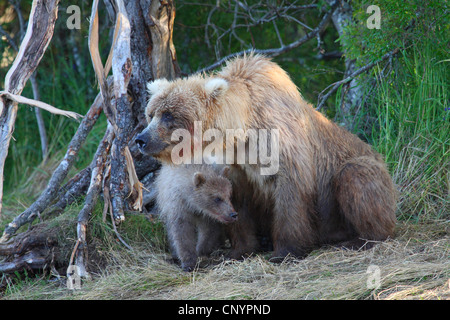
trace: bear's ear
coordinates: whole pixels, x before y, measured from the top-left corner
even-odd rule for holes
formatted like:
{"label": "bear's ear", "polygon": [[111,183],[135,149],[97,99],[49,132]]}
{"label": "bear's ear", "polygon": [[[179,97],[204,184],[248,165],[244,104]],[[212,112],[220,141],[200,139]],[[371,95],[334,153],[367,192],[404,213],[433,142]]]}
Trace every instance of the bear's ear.
{"label": "bear's ear", "polygon": [[221,176],[228,178],[229,172],[230,172],[230,168],[229,166],[225,166],[221,171]]}
{"label": "bear's ear", "polygon": [[201,172],[196,172],[193,178],[194,186],[197,187],[201,186],[206,180],[204,176]]}
{"label": "bear's ear", "polygon": [[167,87],[169,83],[169,81],[163,78],[161,78],[147,84],[147,89],[151,96],[152,95],[153,95]]}
{"label": "bear's ear", "polygon": [[229,86],[227,81],[225,79],[219,78],[214,78],[209,80],[208,80],[205,85],[205,90],[207,95],[211,98],[216,99],[218,98],[227,91]]}

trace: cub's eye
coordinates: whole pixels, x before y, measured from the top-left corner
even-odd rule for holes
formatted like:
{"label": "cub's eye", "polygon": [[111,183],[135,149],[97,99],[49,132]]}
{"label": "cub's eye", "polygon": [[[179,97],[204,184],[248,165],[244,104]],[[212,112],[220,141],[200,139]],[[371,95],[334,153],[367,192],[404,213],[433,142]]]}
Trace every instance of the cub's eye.
{"label": "cub's eye", "polygon": [[217,196],[214,200],[215,204],[216,202],[217,204],[222,202],[224,200],[222,198],[218,197]]}
{"label": "cub's eye", "polygon": [[172,114],[169,112],[164,112],[162,115],[161,119],[164,121],[172,121],[174,119]]}

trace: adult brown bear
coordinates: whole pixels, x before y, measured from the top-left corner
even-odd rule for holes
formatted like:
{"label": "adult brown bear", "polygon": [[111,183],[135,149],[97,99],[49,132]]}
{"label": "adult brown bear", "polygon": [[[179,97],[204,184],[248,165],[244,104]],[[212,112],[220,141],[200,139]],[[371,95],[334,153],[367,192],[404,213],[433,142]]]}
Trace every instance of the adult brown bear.
{"label": "adult brown bear", "polygon": [[279,129],[279,170],[274,175],[261,175],[260,164],[240,164],[261,201],[271,206],[271,235],[274,249],[273,256],[282,258],[290,254],[301,258],[318,245],[339,243],[349,247],[362,247],[368,240],[381,241],[393,236],[396,219],[396,192],[382,157],[357,137],[327,119],[304,100],[285,71],[265,57],[253,54],[232,60],[217,74],[199,75],[173,81],[157,80],[149,84],[150,99],[146,111],[148,126],[135,140],[143,153],[151,155],[164,162],[171,162],[171,150],[179,143],[178,139],[172,140],[172,133],[177,129],[186,129],[193,134],[195,121],[201,121],[203,132],[214,127],[224,133],[229,129],[255,130],[266,129]]}

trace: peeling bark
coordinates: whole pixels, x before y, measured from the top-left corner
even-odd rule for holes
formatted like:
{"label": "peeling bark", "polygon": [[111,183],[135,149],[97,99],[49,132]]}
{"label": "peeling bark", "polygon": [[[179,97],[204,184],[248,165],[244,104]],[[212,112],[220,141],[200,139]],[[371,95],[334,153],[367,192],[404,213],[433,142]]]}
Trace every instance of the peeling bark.
{"label": "peeling bark", "polygon": [[36,226],[12,239],[5,243],[0,243],[0,255],[6,258],[0,263],[0,273],[10,273],[24,269],[33,270],[43,269],[50,266],[53,260],[54,249],[58,243],[55,235],[50,232],[44,231],[42,226]]}

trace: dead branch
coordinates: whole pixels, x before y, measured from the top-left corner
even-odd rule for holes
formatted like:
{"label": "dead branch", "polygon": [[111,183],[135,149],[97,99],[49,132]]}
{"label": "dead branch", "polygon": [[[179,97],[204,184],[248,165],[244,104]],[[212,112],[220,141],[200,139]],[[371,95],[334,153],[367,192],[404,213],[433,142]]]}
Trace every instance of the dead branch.
{"label": "dead branch", "polygon": [[56,108],[46,103],[32,99],[31,99],[5,91],[0,91],[0,97],[4,97],[11,101],[15,102],[17,104],[25,104],[39,108],[47,111],[54,114],[61,115],[75,119],[81,118],[82,116],[74,112],[64,110]]}
{"label": "dead branch", "polygon": [[[90,28],[89,41],[89,47],[95,72],[99,81],[101,93],[104,98],[104,111],[115,132],[115,137],[111,153],[111,170],[115,173],[111,178],[110,194],[113,213],[117,224],[124,220],[124,200],[132,189],[136,189],[138,196],[137,210],[142,208],[142,192],[141,185],[137,177],[131,155],[128,146],[128,141],[130,137],[130,128],[132,128],[131,109],[130,102],[127,93],[127,89],[131,76],[132,67],[131,62],[131,55],[130,36],[131,28],[126,9],[122,0],[116,0],[117,10],[116,23],[112,47],[105,68],[101,61],[98,46],[98,0],[95,0],[93,5]],[[114,102],[106,87],[105,82],[105,78],[110,66],[113,70],[113,80]],[[131,185],[129,188],[126,183],[127,179]]]}
{"label": "dead branch", "polygon": [[79,276],[82,277],[89,278],[89,275],[86,269],[85,262],[87,259],[88,255],[86,239],[86,232],[89,218],[94,208],[100,194],[103,180],[103,174],[105,167],[108,154],[111,147],[114,135],[114,131],[111,126],[109,126],[100,144],[94,157],[95,165],[92,166],[90,184],[86,196],[84,205],[78,216],[77,229],[77,235],[78,239],[74,250],[76,259],[75,258],[75,263],[78,268]]}
{"label": "dead branch", "polygon": [[[48,154],[48,141],[44,121],[40,109],[35,107],[35,114],[38,126],[41,142],[41,146],[42,156],[44,163],[47,158]],[[40,101],[40,95],[38,85],[36,79],[36,71],[30,77],[30,81],[32,86],[33,96],[34,100]],[[17,1],[17,3],[12,3],[13,6],[19,19],[19,23],[21,32],[16,37],[20,38],[24,35],[23,30],[23,21],[24,21],[22,12],[20,9],[20,5]],[[13,49],[17,52],[20,50],[8,32],[6,32],[0,25],[0,33],[4,35],[9,43]]]}
{"label": "dead branch", "polygon": [[91,164],[79,172],[73,177],[62,187],[60,189],[57,196],[56,195],[57,202],[51,205],[51,206],[46,213],[47,217],[55,216],[61,214],[67,206],[71,204],[78,198],[85,194],[86,194],[90,181],[89,178],[91,174],[91,170],[92,164]]}
{"label": "dead branch", "polygon": [[[397,48],[387,53],[381,58],[358,69],[344,79],[334,83],[330,85],[321,92],[318,97],[318,102],[316,110],[320,110],[323,106],[328,98],[341,86],[349,82],[361,74],[369,70],[376,65],[381,62],[388,59],[397,54],[401,50]],[[323,93],[328,90],[328,92],[324,95]]]}
{"label": "dead branch", "polygon": [[99,94],[81,122],[77,131],[71,141],[64,157],[54,172],[45,190],[35,202],[27,209],[18,216],[10,223],[6,227],[2,236],[0,239],[0,243],[4,243],[22,226],[33,221],[37,215],[42,213],[53,200],[57,194],[63,181],[76,158],[78,153],[88,134],[91,130],[101,113],[102,99]]}
{"label": "dead branch", "polygon": [[[268,56],[273,57],[280,55],[300,46],[319,35],[324,31],[330,20],[335,9],[336,9],[338,1],[335,1],[331,6],[331,7],[324,15],[322,19],[316,28],[312,29],[302,37],[291,43],[287,45],[282,45],[278,48],[264,49],[254,49],[254,48],[245,50],[225,56],[209,66],[199,70],[195,73],[201,73],[210,71],[218,67],[225,62],[230,59],[252,53],[261,54]],[[273,21],[273,17],[268,18],[264,16],[263,18],[265,22],[268,21]]]}
{"label": "dead branch", "polygon": [[35,226],[28,231],[21,234],[7,242],[0,244],[0,255],[7,257],[0,264],[0,273],[10,273],[15,271],[19,271],[23,269],[42,269],[50,264],[52,257],[53,248],[57,245],[57,240],[54,234],[50,232],[45,232],[41,226]]}
{"label": "dead branch", "polygon": [[[5,92],[16,95],[20,95],[28,79],[35,70],[39,63],[53,35],[54,26],[57,16],[58,4],[59,0],[51,0],[47,1],[41,0],[34,0],[32,6],[27,30],[18,53],[12,66],[5,77]],[[1,147],[0,152],[0,213],[2,207],[4,166],[17,114],[18,103],[3,96],[0,100],[0,143]]]}
{"label": "dead branch", "polygon": [[[98,13],[98,0],[94,0],[92,9],[89,33],[89,48],[93,65],[100,87],[100,91],[103,98],[103,110],[108,119],[109,125],[104,138],[98,149],[95,157],[96,163],[91,172],[91,182],[85,200],[85,204],[78,217],[77,232],[78,238],[74,252],[76,263],[80,277],[89,277],[85,264],[88,256],[86,238],[88,220],[103,186],[105,188],[103,173],[106,168],[107,156],[111,147],[110,158],[111,165],[108,181],[105,205],[110,207],[116,224],[125,219],[124,212],[125,200],[132,189],[137,191],[137,196],[135,209],[142,209],[142,186],[137,177],[132,158],[128,146],[128,142],[133,126],[131,106],[127,91],[132,71],[130,38],[131,28],[126,9],[122,0],[116,0],[116,22],[112,46],[105,67],[102,63],[99,52],[98,33],[99,24]],[[113,97],[106,83],[106,77],[110,67],[113,72],[113,84],[112,89]]]}
{"label": "dead branch", "polygon": [[[217,59],[220,59],[222,46],[221,41],[227,36],[230,42],[232,37],[243,46],[248,45],[239,36],[236,32],[240,29],[250,30],[253,27],[268,23],[272,23],[276,33],[277,27],[275,22],[280,19],[293,22],[308,30],[314,30],[298,19],[301,12],[313,8],[317,8],[317,4],[298,6],[292,3],[287,5],[283,2],[275,4],[273,1],[260,1],[249,6],[246,1],[233,1],[225,2],[225,7],[228,5],[228,8],[223,8],[218,2],[216,5],[200,4],[194,4],[204,6],[211,6],[212,8],[208,15],[207,22],[205,26],[205,42],[209,48],[212,48],[211,43],[212,37],[216,37],[214,48]],[[214,21],[213,16],[216,12],[233,15],[233,19],[229,27],[220,27]],[[212,29],[212,33],[210,36],[210,29]],[[251,44],[254,48],[254,43]]]}
{"label": "dead branch", "polygon": [[[140,195],[142,194],[141,184],[137,178],[132,160],[129,154],[128,142],[132,128],[131,107],[127,93],[127,89],[131,76],[132,69],[130,36],[131,28],[126,9],[122,0],[117,0],[117,24],[116,29],[119,33],[115,38],[115,47],[113,48],[112,61],[113,76],[114,80],[115,111],[114,128],[116,135],[111,153],[111,171],[115,173],[111,177],[110,193],[112,210],[115,221],[120,222],[125,219],[124,212],[124,200],[135,187]],[[141,209],[141,204],[136,209]]]}
{"label": "dead branch", "polygon": [[[39,133],[41,142],[41,148],[43,161],[47,160],[48,152],[48,139],[47,137],[45,125],[40,109],[35,107],[35,114],[38,126]],[[40,101],[40,96],[38,84],[36,80],[36,76],[35,73],[31,75],[30,80],[32,86],[33,96],[34,100]]]}

